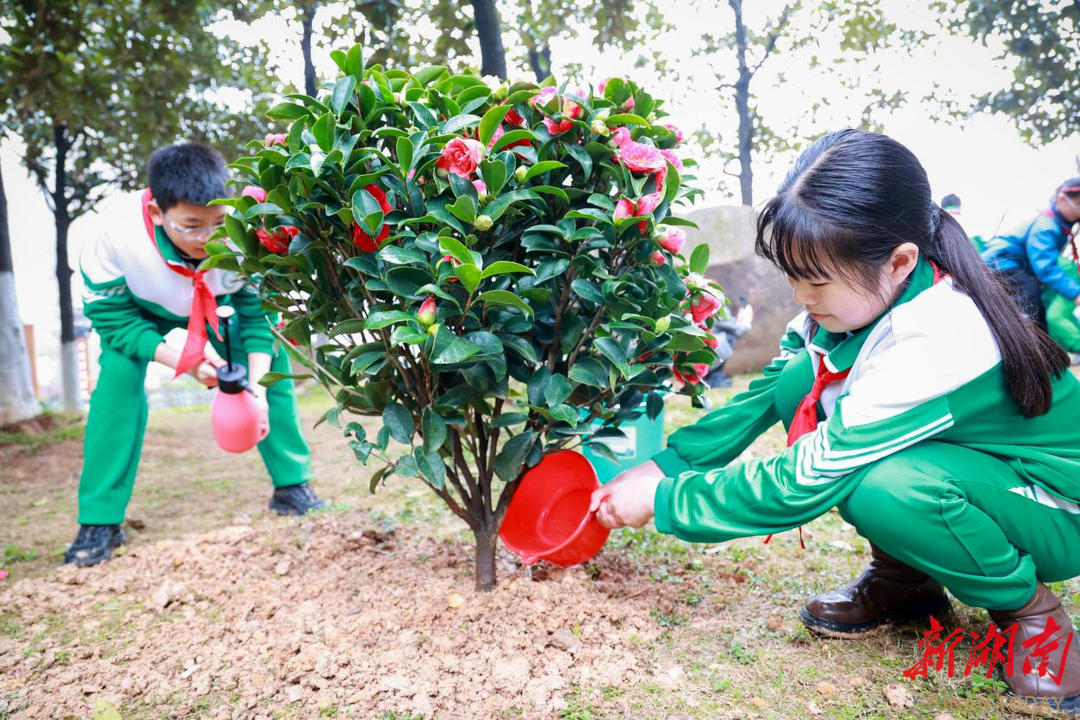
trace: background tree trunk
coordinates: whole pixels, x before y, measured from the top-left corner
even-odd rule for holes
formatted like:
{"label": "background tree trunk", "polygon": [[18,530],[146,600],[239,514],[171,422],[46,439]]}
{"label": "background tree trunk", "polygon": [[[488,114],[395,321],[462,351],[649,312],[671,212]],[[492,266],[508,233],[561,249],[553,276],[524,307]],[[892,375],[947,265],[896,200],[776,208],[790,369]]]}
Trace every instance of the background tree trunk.
{"label": "background tree trunk", "polygon": [[61,331],[60,335],[62,380],[63,388],[62,407],[67,412],[81,412],[81,393],[77,352],[75,344],[74,321],[71,288],[72,271],[69,265],[68,250],[68,233],[71,222],[68,207],[66,165],[67,153],[71,146],[71,141],[64,126],[59,124],[54,127],[54,141],[56,153],[55,183],[52,194],[56,233],[56,276],[58,284]]}
{"label": "background tree trunk", "polygon": [[494,0],[472,0],[478,37],[480,42],[482,57],[481,75],[494,75],[504,80],[507,78],[505,53],[501,37],[501,26]]}
{"label": "background tree trunk", "polygon": [[13,265],[6,199],[2,176],[0,171],[0,426],[24,420],[40,414],[41,407],[34,395],[33,383],[24,330],[19,312],[13,272]]}
{"label": "background tree trunk", "polygon": [[312,97],[316,95],[316,76],[312,58],[311,46],[312,42],[313,24],[316,9],[314,5],[305,5],[301,12],[302,35],[301,42],[301,49],[303,57],[304,71],[305,94]]}
{"label": "background tree trunk", "polygon": [[746,30],[742,17],[742,0],[728,0],[735,14],[735,31],[738,68],[738,78],[734,84],[736,105],[738,117],[738,155],[740,166],[739,174],[741,201],[742,205],[753,205],[753,198],[752,182],[753,178],[751,151],[753,146],[753,117],[749,105],[749,86],[753,73],[748,67],[746,59],[747,41]]}
{"label": "background tree trunk", "polygon": [[551,75],[551,54],[550,47],[546,43],[539,49],[529,48],[529,57],[530,65],[536,77],[537,82],[541,82]]}

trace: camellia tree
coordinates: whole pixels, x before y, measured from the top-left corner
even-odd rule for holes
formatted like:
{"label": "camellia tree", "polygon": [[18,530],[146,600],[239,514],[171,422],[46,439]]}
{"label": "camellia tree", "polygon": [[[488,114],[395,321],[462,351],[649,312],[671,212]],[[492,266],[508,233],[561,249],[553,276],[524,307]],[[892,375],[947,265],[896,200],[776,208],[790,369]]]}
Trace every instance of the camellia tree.
{"label": "camellia tree", "polygon": [[[494,587],[497,532],[521,476],[547,453],[604,437],[621,436],[620,422],[657,414],[673,382],[701,404],[702,378],[714,359],[715,339],[701,326],[723,308],[722,290],[701,276],[709,260],[704,245],[683,262],[684,220],[671,216],[672,205],[701,193],[688,186],[690,161],[678,157],[679,130],[659,123],[660,103],[632,82],[615,77],[594,92],[520,83],[508,86],[435,66],[414,72],[364,66],[359,46],[334,56],[343,73],[318,99],[297,94],[269,111],[270,118],[292,122],[288,132],[251,143],[255,152],[231,165],[245,187],[236,198],[219,201],[232,206],[221,241],[210,244],[208,265],[238,270],[258,285],[268,307],[282,315],[276,332],[294,361],[331,391],[337,403],[324,418],[341,429],[359,461],[381,463],[370,479],[372,491],[391,474],[421,478],[476,534],[476,588]],[[349,415],[381,417],[381,429],[372,437]],[[590,444],[597,453],[614,458],[603,443]]]}

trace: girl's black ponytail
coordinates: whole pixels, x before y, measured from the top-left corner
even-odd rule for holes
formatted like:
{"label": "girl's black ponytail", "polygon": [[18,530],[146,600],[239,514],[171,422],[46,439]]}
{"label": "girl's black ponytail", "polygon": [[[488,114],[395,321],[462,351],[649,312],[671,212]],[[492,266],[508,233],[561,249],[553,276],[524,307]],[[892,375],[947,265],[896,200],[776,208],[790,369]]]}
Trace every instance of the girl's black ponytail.
{"label": "girl's black ponytail", "polygon": [[1025,417],[1039,416],[1049,411],[1052,400],[1051,381],[1069,367],[1070,361],[1067,353],[1021,310],[1013,299],[1009,288],[991,272],[979,255],[961,225],[950,213],[935,205],[931,214],[933,229],[931,248],[927,256],[952,277],[954,284],[972,299],[987,321],[1001,351],[1007,391]]}
{"label": "girl's black ponytail", "polygon": [[1049,412],[1052,400],[1052,382],[1069,368],[1069,356],[1024,314],[1013,299],[1011,289],[986,267],[958,221],[932,201],[926,172],[912,152],[900,143],[882,134],[846,129],[819,138],[801,155],[781,185],[776,196],[767,201],[758,217],[756,251],[795,278],[826,277],[838,270],[868,288],[877,287],[880,270],[897,246],[907,242],[914,243],[922,254],[951,276],[956,287],[972,299],[988,323],[1001,352],[1006,390],[1024,416],[1033,417]]}

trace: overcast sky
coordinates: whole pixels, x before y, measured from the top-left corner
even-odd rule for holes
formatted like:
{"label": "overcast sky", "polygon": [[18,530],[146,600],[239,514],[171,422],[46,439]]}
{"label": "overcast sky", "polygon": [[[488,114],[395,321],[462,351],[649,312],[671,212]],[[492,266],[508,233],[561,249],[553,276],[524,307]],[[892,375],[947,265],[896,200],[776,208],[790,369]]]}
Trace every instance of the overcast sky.
{"label": "overcast sky", "polygon": [[[1009,226],[1045,207],[1053,187],[1075,172],[1080,145],[1076,137],[1037,149],[1025,144],[1007,118],[982,115],[961,123],[934,123],[935,106],[917,100],[930,91],[936,79],[954,91],[973,92],[1006,86],[1008,73],[992,61],[993,51],[961,36],[940,41],[912,53],[892,52],[862,62],[859,70],[882,88],[905,90],[915,101],[882,119],[884,131],[910,147],[927,168],[936,200],[953,191],[964,199],[963,220],[970,233],[990,235],[1000,225]],[[11,223],[17,288],[23,321],[36,325],[39,352],[54,352],[59,339],[53,220],[43,197],[19,163],[16,146],[6,142],[0,152]],[[644,69],[631,73],[655,95],[668,99],[673,123],[689,129],[703,125],[730,138],[736,131],[730,98],[718,97],[713,71],[732,68],[731,58],[693,56],[691,52],[703,28],[718,33],[731,24],[731,14],[724,1],[714,10],[685,3],[671,3],[670,18],[676,30],[661,42],[665,54],[687,80],[677,85]],[[761,112],[776,133],[794,125],[814,99],[829,98],[830,105],[809,130],[822,132],[858,122],[862,105],[846,101],[839,76],[775,55],[765,64],[753,87]],[[117,193],[107,198],[96,213],[80,218],[69,231],[73,267],[83,243],[106,228],[127,227],[142,234],[136,193]],[[598,52],[579,40],[552,43],[553,72],[559,77],[567,62],[582,63],[589,78],[625,74],[635,58]],[[302,86],[297,26],[275,17],[248,28],[234,24],[219,29],[239,38],[261,36],[294,39],[277,44],[284,78]],[[794,159],[789,156],[771,164],[755,163],[755,204],[770,195]],[[903,19],[904,27],[933,29],[934,16],[916,3],[886,1],[891,17]],[[746,4],[746,24],[759,29],[778,12],[781,2],[762,0]],[[715,187],[721,175],[717,158],[701,157],[701,186]],[[337,70],[326,54],[320,54],[315,61],[324,80]],[[705,197],[704,205],[733,203],[733,197],[714,190]],[[526,68],[514,68],[510,76],[533,77]],[[82,288],[77,282],[73,290],[77,298]],[[737,183],[730,181],[727,190],[734,191]],[[822,43],[827,48],[831,39],[823,36]]]}

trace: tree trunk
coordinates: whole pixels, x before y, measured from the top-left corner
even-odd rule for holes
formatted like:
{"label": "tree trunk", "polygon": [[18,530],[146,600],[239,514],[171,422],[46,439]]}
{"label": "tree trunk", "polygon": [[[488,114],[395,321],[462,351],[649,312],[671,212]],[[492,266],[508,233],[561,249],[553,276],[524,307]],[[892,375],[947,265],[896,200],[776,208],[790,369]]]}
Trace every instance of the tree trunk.
{"label": "tree trunk", "polygon": [[498,539],[498,528],[485,525],[479,530],[475,532],[476,543],[475,552],[475,588],[477,592],[487,592],[493,590],[497,581],[495,564],[496,558],[496,550]]}
{"label": "tree trunk", "polygon": [[315,5],[307,5],[302,10],[301,19],[302,29],[301,48],[303,57],[304,71],[305,94],[311,97],[316,96],[316,77],[311,50],[313,21],[315,14]]}
{"label": "tree trunk", "polygon": [[25,335],[18,307],[13,271],[13,262],[7,212],[6,196],[0,171],[0,426],[24,420],[40,414],[41,408],[34,394],[33,382]]}
{"label": "tree trunk", "polygon": [[742,0],[728,0],[735,14],[735,30],[738,67],[738,78],[735,83],[735,99],[739,123],[738,128],[738,156],[740,164],[740,181],[741,203],[745,205],[753,205],[752,181],[753,177],[751,152],[753,144],[753,117],[749,104],[749,87],[752,75],[746,61],[747,39],[745,26],[742,17]]}
{"label": "tree trunk", "polygon": [[501,27],[495,0],[472,0],[478,37],[480,42],[482,57],[481,75],[494,75],[503,80],[507,78],[504,46],[501,39]]}
{"label": "tree trunk", "polygon": [[67,412],[81,412],[81,393],[77,352],[75,345],[74,319],[71,290],[72,271],[69,265],[67,242],[71,220],[68,210],[66,171],[66,159],[71,143],[64,126],[59,124],[54,127],[54,140],[56,151],[55,184],[52,192],[56,232],[56,276],[58,284],[61,327],[61,361],[63,388],[62,408]]}
{"label": "tree trunk", "polygon": [[550,48],[546,43],[538,50],[531,47],[528,52],[530,65],[536,77],[537,83],[541,82],[551,75],[551,62],[550,58],[551,54]]}

